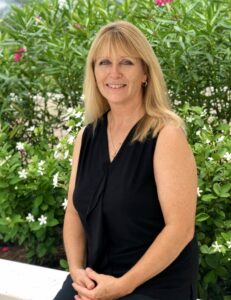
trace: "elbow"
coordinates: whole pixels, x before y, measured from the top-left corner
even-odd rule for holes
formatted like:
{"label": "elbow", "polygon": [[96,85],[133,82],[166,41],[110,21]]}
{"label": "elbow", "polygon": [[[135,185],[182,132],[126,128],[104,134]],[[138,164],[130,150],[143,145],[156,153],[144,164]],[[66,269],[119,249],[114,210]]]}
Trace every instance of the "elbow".
{"label": "elbow", "polygon": [[184,242],[186,246],[194,237],[195,231],[195,226],[192,226],[188,228],[185,230],[184,238]]}

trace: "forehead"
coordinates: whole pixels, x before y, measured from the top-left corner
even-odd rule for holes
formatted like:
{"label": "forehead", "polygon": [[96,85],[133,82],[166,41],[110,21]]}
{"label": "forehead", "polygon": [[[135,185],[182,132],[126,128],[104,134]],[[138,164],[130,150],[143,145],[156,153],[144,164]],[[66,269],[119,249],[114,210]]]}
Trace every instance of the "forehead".
{"label": "forehead", "polygon": [[120,36],[106,35],[104,36],[103,36],[98,44],[95,52],[94,59],[101,57],[121,56],[122,57],[134,57],[138,58],[140,56],[137,52],[135,48],[132,44],[132,43],[127,40],[123,37]]}

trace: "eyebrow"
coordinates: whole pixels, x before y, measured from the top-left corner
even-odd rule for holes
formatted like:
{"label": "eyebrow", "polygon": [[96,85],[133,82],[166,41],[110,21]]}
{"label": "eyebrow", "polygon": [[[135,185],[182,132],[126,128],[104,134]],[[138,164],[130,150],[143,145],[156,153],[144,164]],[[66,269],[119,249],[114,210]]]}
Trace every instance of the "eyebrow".
{"label": "eyebrow", "polygon": [[[129,56],[120,56],[119,59],[139,59],[137,57]],[[101,56],[103,57],[98,57],[94,60],[97,61],[103,59],[111,59],[111,57],[105,56]]]}

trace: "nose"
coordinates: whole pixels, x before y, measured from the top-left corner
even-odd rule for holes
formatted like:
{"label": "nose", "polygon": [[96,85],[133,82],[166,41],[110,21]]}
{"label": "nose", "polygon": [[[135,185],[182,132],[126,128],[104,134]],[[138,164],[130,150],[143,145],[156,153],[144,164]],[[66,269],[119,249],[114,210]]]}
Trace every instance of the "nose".
{"label": "nose", "polygon": [[120,68],[118,64],[112,64],[110,70],[110,76],[113,78],[120,78],[122,76]]}

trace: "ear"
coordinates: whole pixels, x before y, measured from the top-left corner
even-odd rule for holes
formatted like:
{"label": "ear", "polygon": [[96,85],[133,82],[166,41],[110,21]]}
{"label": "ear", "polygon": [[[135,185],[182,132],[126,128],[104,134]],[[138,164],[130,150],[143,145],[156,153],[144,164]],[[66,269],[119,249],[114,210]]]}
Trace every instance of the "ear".
{"label": "ear", "polygon": [[147,81],[148,77],[146,73],[144,73],[142,81],[142,83],[145,83]]}

